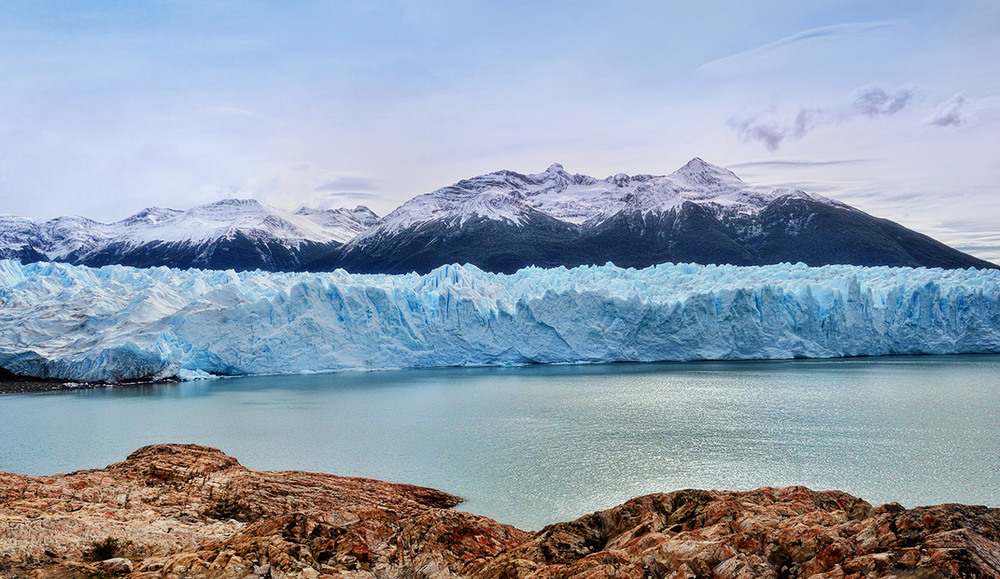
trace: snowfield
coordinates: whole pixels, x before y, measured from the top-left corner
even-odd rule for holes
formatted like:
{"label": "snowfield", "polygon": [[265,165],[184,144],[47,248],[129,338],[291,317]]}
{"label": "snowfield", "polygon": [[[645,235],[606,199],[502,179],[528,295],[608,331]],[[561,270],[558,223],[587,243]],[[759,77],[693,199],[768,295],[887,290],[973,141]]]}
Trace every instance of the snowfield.
{"label": "snowfield", "polygon": [[751,267],[668,264],[637,270],[611,266],[523,270],[511,275],[486,273],[472,266],[443,266],[425,275],[355,275],[342,272],[302,274],[105,267],[97,269],[53,263],[23,264],[0,260],[0,367],[21,375],[81,381],[118,381],[229,375],[411,367],[668,360],[818,358],[868,355],[978,353],[1000,353],[1000,271],[787,265]]}

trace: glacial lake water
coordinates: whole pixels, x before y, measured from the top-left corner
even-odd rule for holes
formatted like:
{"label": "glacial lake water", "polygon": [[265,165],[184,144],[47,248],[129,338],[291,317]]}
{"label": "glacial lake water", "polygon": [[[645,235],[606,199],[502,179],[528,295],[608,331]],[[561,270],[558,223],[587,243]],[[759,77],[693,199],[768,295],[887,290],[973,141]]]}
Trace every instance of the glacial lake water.
{"label": "glacial lake water", "polygon": [[686,488],[739,489],[800,484],[816,489],[841,489],[875,503],[897,500],[908,507],[954,501],[1000,507],[1000,355],[739,362],[718,362],[421,370],[233,378],[175,384],[0,396],[0,471],[46,474],[106,466],[143,445],[161,442],[191,442],[219,447],[251,468],[308,470],[426,485],[467,498],[460,508],[528,529],[613,506],[640,494]]}

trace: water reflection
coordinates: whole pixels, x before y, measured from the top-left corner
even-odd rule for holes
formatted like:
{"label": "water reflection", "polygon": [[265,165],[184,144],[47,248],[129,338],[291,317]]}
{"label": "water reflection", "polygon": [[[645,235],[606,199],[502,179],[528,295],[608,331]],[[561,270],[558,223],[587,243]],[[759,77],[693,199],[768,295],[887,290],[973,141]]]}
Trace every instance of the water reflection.
{"label": "water reflection", "polygon": [[819,360],[464,368],[249,377],[0,397],[0,470],[44,474],[101,466],[119,460],[141,445],[162,442],[195,442],[220,447],[251,468],[313,470],[429,485],[467,497],[464,508],[530,529],[613,505],[638,494],[691,487],[748,489],[766,485],[806,484],[815,488],[839,488],[878,503],[894,499],[909,505],[954,501],[1000,505],[1000,355]]}

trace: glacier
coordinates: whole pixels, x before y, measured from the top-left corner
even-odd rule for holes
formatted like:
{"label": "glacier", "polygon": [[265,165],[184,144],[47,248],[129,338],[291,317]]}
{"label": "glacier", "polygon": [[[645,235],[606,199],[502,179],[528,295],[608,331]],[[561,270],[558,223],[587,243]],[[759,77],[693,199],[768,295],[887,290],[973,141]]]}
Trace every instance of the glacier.
{"label": "glacier", "polygon": [[355,275],[339,270],[327,273],[284,273],[130,268],[121,266],[94,268],[56,263],[23,264],[0,260],[0,366],[18,375],[76,381],[109,382],[228,375],[475,365],[808,358],[911,354],[1000,353],[1000,271],[840,266],[809,267],[803,264],[745,267],[669,263],[638,270],[606,265],[548,269],[528,268],[509,275],[488,273],[468,265],[447,265],[424,275]]}

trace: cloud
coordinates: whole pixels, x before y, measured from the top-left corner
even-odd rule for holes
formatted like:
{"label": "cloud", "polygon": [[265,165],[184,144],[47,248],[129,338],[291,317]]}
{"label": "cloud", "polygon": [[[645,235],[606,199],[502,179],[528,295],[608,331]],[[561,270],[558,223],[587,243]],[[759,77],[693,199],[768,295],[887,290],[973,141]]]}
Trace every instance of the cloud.
{"label": "cloud", "polygon": [[959,250],[994,263],[1000,264],[1000,233],[992,229],[989,224],[985,224],[980,221],[972,220],[942,221],[939,231],[935,232],[935,237]]}
{"label": "cloud", "polygon": [[891,116],[907,107],[914,98],[914,90],[910,88],[895,88],[889,89],[876,85],[870,85],[856,90],[849,102],[842,102],[836,105],[823,107],[811,106],[800,106],[794,116],[779,114],[773,106],[761,113],[731,117],[727,122],[728,126],[734,130],[743,142],[752,143],[761,143],[770,151],[776,151],[787,139],[800,139],[819,127],[861,116],[870,118]]}
{"label": "cloud", "polygon": [[882,201],[888,201],[893,203],[898,207],[908,207],[907,203],[917,207],[926,205],[926,194],[917,192],[888,192],[880,189],[870,190],[862,188],[856,188],[847,194],[846,199],[852,200],[857,199],[872,199]]}
{"label": "cloud", "polygon": [[942,127],[953,126],[958,126],[966,123],[967,119],[965,115],[969,102],[961,95],[957,95],[939,106],[935,113],[927,122],[928,125],[933,125]]}
{"label": "cloud", "polygon": [[859,113],[872,117],[879,116],[891,116],[903,109],[911,102],[915,91],[911,89],[897,89],[890,92],[879,86],[869,86],[856,89],[852,105],[853,109]]}
{"label": "cloud", "polygon": [[769,186],[775,189],[788,189],[804,191],[811,194],[826,195],[839,198],[839,195],[844,189],[843,185],[836,183],[817,181],[793,181],[769,183]]}
{"label": "cloud", "polygon": [[348,192],[354,193],[359,192],[367,192],[380,191],[382,187],[379,181],[368,177],[356,176],[340,176],[327,180],[315,188],[314,191],[325,192],[333,192],[335,193]]}
{"label": "cloud", "polygon": [[246,190],[238,186],[224,186],[220,187],[207,187],[206,190],[212,190],[219,199],[247,199],[253,197],[253,191]]}
{"label": "cloud", "polygon": [[728,164],[726,168],[778,168],[811,167],[854,164],[868,162],[873,159],[845,159],[841,160],[818,161],[800,160],[782,160],[760,161],[745,162],[733,164]]}
{"label": "cloud", "polygon": [[340,174],[309,163],[290,163],[286,165],[274,167],[270,173],[252,183],[253,196],[263,203],[290,211],[303,207],[315,209],[334,209],[360,203],[373,203],[381,199],[384,188],[381,180],[374,177],[355,174]]}
{"label": "cloud", "polygon": [[361,200],[368,199],[377,199],[381,197],[379,194],[369,192],[351,191],[338,191],[340,192],[329,193],[322,198],[328,201],[330,201],[341,199],[345,200],[352,199],[357,199]]}
{"label": "cloud", "polygon": [[813,109],[801,108],[796,116],[794,124],[794,134],[800,137],[813,130],[819,124],[820,124],[827,115],[822,109]]}
{"label": "cloud", "polygon": [[744,142],[762,142],[769,151],[776,151],[786,137],[801,138],[821,124],[828,115],[824,110],[816,108],[800,108],[794,119],[789,122],[774,118],[773,110],[763,114],[729,118],[727,124],[734,129]]}
{"label": "cloud", "polygon": [[893,28],[896,24],[886,21],[847,23],[809,29],[762,46],[708,62],[699,67],[698,71],[714,74],[747,74],[772,66],[786,56],[802,50],[806,46],[815,46],[821,50],[823,44],[841,39],[847,39]]}
{"label": "cloud", "polygon": [[773,151],[777,150],[788,131],[780,126],[775,122],[761,121],[755,116],[741,118],[735,117],[731,118],[727,124],[739,134],[741,139],[745,142],[760,142],[764,144],[768,150]]}

